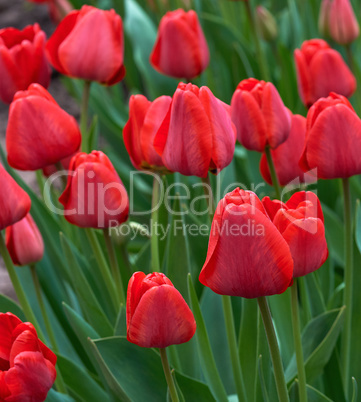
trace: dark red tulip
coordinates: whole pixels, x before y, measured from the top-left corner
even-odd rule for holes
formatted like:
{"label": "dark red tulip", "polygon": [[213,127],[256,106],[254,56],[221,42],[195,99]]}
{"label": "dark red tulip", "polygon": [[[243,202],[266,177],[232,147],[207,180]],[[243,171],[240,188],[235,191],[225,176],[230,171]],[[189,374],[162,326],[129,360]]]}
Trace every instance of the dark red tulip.
{"label": "dark red tulip", "polygon": [[81,141],[81,135],[76,120],[62,109],[60,107],[51,96],[48,91],[38,84],[32,84],[27,91],[21,91],[17,92],[10,106],[9,119],[6,134],[6,145],[8,156],[8,162],[14,168],[21,170],[36,170],[58,162],[62,159],[71,155],[79,149]]}
{"label": "dark red tulip", "polygon": [[40,402],[45,401],[48,392],[51,388],[56,378],[56,371],[55,367],[57,356],[39,340],[35,329],[31,323],[24,323],[17,317],[10,313],[0,313],[0,401],[5,402],[22,402],[29,401]]}
{"label": "dark red tulip", "polygon": [[164,348],[171,345],[184,343],[189,341],[193,336],[196,330],[196,323],[192,312],[185,301],[182,296],[169,279],[162,273],[156,272],[146,275],[142,272],[135,272],[131,278],[128,285],[127,296],[127,340],[142,347],[149,347]]}
{"label": "dark red tulip", "polygon": [[216,172],[227,166],[232,160],[235,147],[236,135],[235,128],[229,116],[227,106],[213,95],[211,91],[205,86],[200,88],[191,84],[180,83],[174,95],[167,115],[155,137],[154,144],[155,149],[162,157],[163,162],[168,170],[178,172],[186,176],[194,175],[200,177],[207,177],[208,171]]}
{"label": "dark red tulip", "polygon": [[233,95],[231,103],[231,114],[232,120],[236,127],[238,140],[246,149],[263,152],[267,146],[273,149],[285,142],[288,137],[290,129],[290,117],[288,111],[284,105],[280,96],[277,90],[272,83],[257,80],[253,78],[243,80],[239,83],[236,90]]}
{"label": "dark red tulip", "polygon": [[46,36],[37,23],[32,26],[27,26],[21,31],[14,28],[5,28],[0,30],[0,97],[3,102],[10,104],[16,91],[27,89],[31,83],[38,83],[47,88],[50,81],[50,67],[45,54],[45,48]]}
{"label": "dark red tulip", "polygon": [[170,96],[162,96],[151,102],[147,100],[145,96],[141,95],[132,95],[129,102],[129,119],[124,128],[123,133],[124,143],[133,165],[137,169],[155,169],[164,168],[162,159],[155,150],[153,144],[155,136],[163,121],[169,109],[172,99]]}
{"label": "dark red tulip", "polygon": [[125,69],[123,65],[124,42],[123,35],[123,29],[121,17],[112,10],[107,11],[101,10],[91,6],[85,5],[79,10],[70,12],[60,23],[54,33],[49,39],[46,46],[46,50],[50,62],[56,70],[65,75],[91,81],[97,81],[104,84],[112,85],[120,81],[125,76]]}
{"label": "dark red tulip", "polygon": [[184,78],[189,80],[199,75],[209,65],[209,52],[207,43],[196,13],[195,11],[191,10],[187,12],[181,9],[168,12],[162,18],[159,26],[157,39],[150,57],[150,62],[154,68],[164,74],[178,78]]}
{"label": "dark red tulip", "polygon": [[290,248],[294,264],[293,276],[298,277],[306,275],[320,268],[326,260],[328,256],[328,250],[326,241],[323,215],[320,203],[315,193],[302,191],[294,194],[285,204],[276,200],[272,201],[267,197],[263,198],[263,203],[270,216],[272,217],[274,225],[278,228]]}
{"label": "dark red tulip", "polygon": [[59,200],[64,207],[65,213],[65,218],[71,223],[80,227],[105,228],[112,226],[117,226],[126,221],[128,217],[129,207],[129,202],[127,193],[122,182],[109,159],[102,151],[93,151],[89,154],[83,153],[76,154],[72,159],[69,166],[68,180],[67,185]]}
{"label": "dark red tulip", "polygon": [[270,219],[260,200],[254,192],[237,189],[227,194],[219,203],[213,219],[208,247],[207,257],[199,277],[201,283],[209,287],[216,293],[226,295],[253,298],[282,293],[286,290],[291,283],[293,274],[293,262],[290,249],[285,240]]}
{"label": "dark red tulip", "polygon": [[[304,173],[299,164],[299,160],[302,154],[304,147],[306,132],[306,118],[300,115],[293,115],[290,112],[291,120],[291,128],[289,136],[286,141],[275,149],[271,151],[272,157],[277,175],[280,185],[284,186],[293,181],[300,183],[310,183],[315,181],[315,177],[310,174]],[[272,181],[267,161],[266,155],[263,153],[260,163],[260,171],[265,181],[271,185],[272,185]]]}
{"label": "dark red tulip", "polygon": [[300,163],[301,168],[306,171],[313,169],[317,169],[317,176],[324,179],[341,178],[346,178],[361,173],[361,160],[360,156],[361,142],[361,121],[355,112],[348,100],[343,96],[331,93],[329,97],[319,99],[310,109],[307,116],[307,129],[305,145],[301,158]]}
{"label": "dark red tulip", "polygon": [[22,266],[33,264],[39,261],[43,258],[44,250],[44,243],[40,232],[29,212],[24,218],[11,226],[7,227],[5,232],[6,244],[8,250],[14,264]]}
{"label": "dark red tulip", "polygon": [[0,231],[7,227],[12,225],[21,220],[29,212],[31,205],[31,201],[28,195],[15,181],[0,164],[0,189],[1,187],[0,196]]}
{"label": "dark red tulip", "polygon": [[356,79],[338,52],[330,47],[324,40],[318,39],[314,39],[303,42],[301,49],[296,49],[294,53],[297,73],[298,86],[299,94],[303,103],[309,107],[321,97],[327,97],[331,91],[348,97],[352,95],[356,88]]}

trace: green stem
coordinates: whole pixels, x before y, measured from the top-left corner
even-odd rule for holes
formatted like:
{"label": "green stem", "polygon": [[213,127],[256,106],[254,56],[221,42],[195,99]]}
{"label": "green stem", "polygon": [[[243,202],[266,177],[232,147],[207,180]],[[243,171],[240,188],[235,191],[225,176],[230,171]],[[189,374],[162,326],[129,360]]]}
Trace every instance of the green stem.
{"label": "green stem", "polygon": [[289,402],[289,398],[285,379],[281,357],[273,324],[271,315],[267,301],[266,297],[262,296],[257,299],[263,322],[268,342],[273,365],[274,373],[278,395],[279,402]]}
{"label": "green stem", "polygon": [[84,81],[83,93],[82,98],[81,107],[80,128],[82,135],[82,151],[85,152],[89,152],[90,150],[88,127],[88,108],[90,95],[90,91],[91,81]]}
{"label": "green stem", "polygon": [[[62,191],[63,190],[66,188],[67,184],[67,176],[63,175],[61,175],[60,178],[62,182],[63,187]],[[63,166],[59,160],[58,162],[56,162],[55,166],[58,172],[61,172],[65,170]]]}
{"label": "green stem", "polygon": [[276,199],[281,200],[281,195],[280,186],[275,168],[272,156],[270,147],[266,145],[265,152],[265,153],[271,177],[273,187],[274,187],[276,195]]}
{"label": "green stem", "polygon": [[245,390],[244,382],[242,374],[238,351],[237,344],[233,314],[231,300],[230,296],[223,295],[222,298],[223,307],[226,329],[227,336],[231,360],[233,375],[236,387],[239,402],[240,401],[247,401]]}
{"label": "green stem", "polygon": [[164,372],[171,398],[173,402],[179,402],[179,400],[177,392],[173,378],[171,373],[167,356],[166,350],[165,348],[161,348],[159,349],[162,363]]}
{"label": "green stem", "polygon": [[342,179],[344,199],[344,232],[345,254],[345,268],[344,279],[345,285],[343,302],[346,307],[345,318],[345,322],[341,340],[342,375],[346,399],[348,399],[349,392],[350,376],[349,370],[350,370],[351,335],[352,315],[352,301],[353,271],[352,238],[352,227],[351,204],[351,199],[349,182],[349,178]]}
{"label": "green stem", "polygon": [[151,224],[151,260],[152,270],[155,272],[160,272],[161,270],[160,264],[159,249],[159,242],[158,237],[157,228],[159,217],[159,208],[158,204],[160,199],[160,181],[159,183],[160,176],[156,175],[158,176],[154,176],[153,187],[152,201]]}
{"label": "green stem", "polygon": [[296,356],[298,374],[299,386],[299,398],[300,402],[307,402],[308,398],[307,399],[306,376],[304,362],[302,346],[301,333],[299,313],[297,282],[296,277],[292,286],[291,287],[291,297],[292,317],[292,321],[294,341]]}
{"label": "green stem", "polygon": [[35,171],[37,183],[39,188],[40,194],[40,195],[43,199],[43,193],[44,187],[42,171],[43,170],[39,169]]}
{"label": "green stem", "polygon": [[256,55],[258,62],[259,67],[261,71],[262,78],[266,81],[270,81],[270,75],[267,66],[268,65],[263,52],[256,25],[252,8],[251,7],[250,1],[245,1],[244,3],[245,5],[250,27],[253,35],[256,48]]}
{"label": "green stem", "polygon": [[132,276],[133,272],[132,267],[130,263],[128,250],[126,244],[121,244],[120,246],[120,250],[125,266],[129,278]]}
{"label": "green stem", "polygon": [[120,298],[120,302],[124,305],[125,305],[125,297],[123,285],[120,272],[119,267],[112,240],[109,234],[109,231],[106,227],[104,230],[103,228],[103,233],[108,254],[111,268],[113,276],[115,280],[115,284]]}
{"label": "green stem", "polygon": [[42,331],[29,303],[26,296],[21,284],[16,273],[15,268],[12,261],[6,246],[2,232],[0,232],[0,253],[2,256],[6,267],[8,272],[16,294],[21,306],[27,320],[33,324],[37,331],[39,336],[43,340],[45,340]]}
{"label": "green stem", "polygon": [[209,173],[206,177],[201,179],[204,186],[203,185],[205,195],[206,195],[210,220],[211,224],[212,223],[215,211],[215,205],[212,188],[210,181]]}
{"label": "green stem", "polygon": [[85,231],[92,248],[94,255],[103,278],[106,285],[114,306],[116,312],[118,312],[120,305],[120,299],[118,294],[112,277],[107,263],[99,243],[95,233],[91,228],[85,228]]}
{"label": "green stem", "polygon": [[[35,265],[31,265],[30,269],[38,303],[40,307],[42,314],[47,333],[49,337],[53,352],[58,355],[59,349],[56,340],[45,306],[43,298],[41,292],[41,288]],[[63,379],[58,366],[57,371],[57,376],[55,382],[56,387],[59,392],[65,394],[67,393],[66,386]]]}

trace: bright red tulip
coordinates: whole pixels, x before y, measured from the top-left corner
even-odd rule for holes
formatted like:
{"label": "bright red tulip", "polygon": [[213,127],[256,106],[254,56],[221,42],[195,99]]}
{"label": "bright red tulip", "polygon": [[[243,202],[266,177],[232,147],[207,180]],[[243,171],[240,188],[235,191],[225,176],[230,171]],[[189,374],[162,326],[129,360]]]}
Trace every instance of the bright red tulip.
{"label": "bright red tulip", "polygon": [[22,402],[29,401],[40,402],[45,401],[48,392],[51,388],[56,378],[56,371],[55,367],[57,356],[39,340],[35,329],[31,323],[24,323],[17,317],[10,313],[0,313],[0,401],[5,402]]}
{"label": "bright red tulip", "polygon": [[39,83],[47,88],[50,81],[50,67],[45,54],[45,48],[46,36],[37,23],[32,26],[27,26],[21,31],[14,28],[5,28],[0,30],[0,97],[2,101],[9,104],[13,99],[14,94],[18,91],[27,89],[31,83]]}
{"label": "bright red tulip", "polygon": [[290,248],[294,264],[293,276],[298,277],[306,275],[320,268],[326,260],[328,256],[328,250],[326,241],[323,215],[320,203],[315,193],[302,191],[296,193],[284,204],[277,201],[272,201],[266,196],[262,201],[274,224],[279,230],[286,241]]}
{"label": "bright red tulip", "polygon": [[359,35],[359,25],[355,16],[350,0],[334,0],[329,4],[328,19],[328,29],[329,33],[333,40],[340,44],[344,45],[349,44],[355,40]]}
{"label": "bright red tulip", "polygon": [[361,173],[361,160],[360,156],[361,142],[361,121],[355,112],[348,100],[343,96],[331,93],[329,97],[319,99],[310,109],[307,116],[307,129],[305,145],[300,162],[300,166],[304,171],[308,171],[312,169],[317,169],[317,177],[325,179],[340,178],[344,178],[359,174]]}
{"label": "bright red tulip", "polygon": [[133,165],[137,169],[155,169],[164,168],[162,159],[155,150],[153,144],[154,138],[164,119],[169,109],[172,99],[170,96],[162,96],[151,102],[147,100],[145,96],[141,95],[132,95],[129,102],[129,119],[124,128],[123,133],[124,143]]}
{"label": "bright red tulip", "polygon": [[67,185],[59,200],[64,207],[65,213],[65,218],[71,223],[80,227],[105,228],[119,225],[127,220],[129,209],[129,202],[127,193],[122,182],[109,159],[102,151],[93,151],[89,154],[83,153],[79,153],[74,156],[70,162]]}
{"label": "bright red tulip", "polygon": [[43,258],[44,250],[44,243],[40,232],[30,213],[21,220],[11,226],[7,227],[5,234],[7,248],[14,264],[22,266],[33,264],[39,261]]}
{"label": "bright red tulip", "polygon": [[277,90],[272,83],[257,80],[253,78],[243,80],[239,83],[236,90],[233,95],[231,103],[231,114],[232,120],[236,127],[238,140],[246,149],[263,152],[267,146],[273,149],[277,147],[285,141],[288,137],[290,129],[290,117],[288,111],[284,105],[280,96]]}
{"label": "bright red tulip", "polygon": [[[291,128],[289,136],[286,141],[275,149],[271,151],[272,157],[277,175],[280,185],[284,186],[293,181],[297,184],[302,183],[310,183],[315,181],[315,177],[310,174],[304,173],[299,164],[299,160],[302,154],[304,147],[306,132],[306,118],[300,115],[293,115],[290,111],[291,121]],[[260,163],[260,171],[265,181],[271,185],[272,185],[272,181],[267,161],[266,155],[263,153]]]}
{"label": "bright red tulip", "polygon": [[157,39],[150,57],[150,61],[153,67],[160,72],[167,75],[178,78],[183,78],[190,80],[203,72],[209,64],[209,52],[207,43],[196,13],[193,9],[187,12],[181,9],[168,12],[162,18],[159,26]]}
{"label": "bright red tulip", "polygon": [[31,201],[28,195],[15,181],[0,164],[0,189],[1,187],[0,196],[0,231],[7,227],[12,225],[21,220],[29,212],[31,205]]}
{"label": "bright red tulip", "polygon": [[27,91],[21,91],[17,92],[10,106],[9,119],[6,134],[6,145],[8,156],[8,161],[11,166],[20,170],[36,170],[58,162],[62,159],[71,155],[79,149],[81,141],[81,135],[76,120],[62,109],[51,96],[48,91],[38,84],[32,84]]}
{"label": "bright red tulip", "polygon": [[46,50],[50,62],[56,70],[65,75],[92,81],[97,81],[103,84],[112,85],[120,81],[125,76],[125,70],[123,63],[124,43],[122,21],[119,15],[116,14],[114,10],[104,11],[91,6],[84,5],[80,10],[70,12],[60,23],[54,33],[49,39],[46,46]]}
{"label": "bright red tulip", "polygon": [[286,290],[291,283],[293,274],[293,262],[290,249],[285,240],[270,219],[261,202],[254,192],[237,189],[227,194],[219,203],[213,219],[208,247],[207,257],[199,277],[201,283],[209,287],[216,293],[226,295],[253,298],[282,293]]}
{"label": "bright red tulip", "polygon": [[155,149],[162,157],[163,163],[168,169],[188,176],[193,175],[200,177],[207,177],[208,171],[216,172],[227,166],[232,160],[235,148],[236,134],[235,128],[229,116],[226,105],[214,96],[206,86],[200,88],[191,84],[180,83],[174,95],[167,115],[155,137],[154,144]]}
{"label": "bright red tulip", "polygon": [[189,341],[193,336],[196,330],[196,323],[192,312],[185,301],[182,296],[169,279],[162,273],[156,272],[146,275],[142,272],[135,272],[131,278],[128,285],[127,296],[127,340],[142,347],[149,347],[164,348],[171,345],[184,343]]}
{"label": "bright red tulip", "polygon": [[309,107],[320,98],[328,96],[330,92],[335,92],[348,97],[352,95],[356,88],[356,79],[342,58],[339,52],[331,48],[324,40],[318,39],[314,39],[303,42],[301,49],[295,49],[294,56],[296,65],[299,94],[303,103]]}

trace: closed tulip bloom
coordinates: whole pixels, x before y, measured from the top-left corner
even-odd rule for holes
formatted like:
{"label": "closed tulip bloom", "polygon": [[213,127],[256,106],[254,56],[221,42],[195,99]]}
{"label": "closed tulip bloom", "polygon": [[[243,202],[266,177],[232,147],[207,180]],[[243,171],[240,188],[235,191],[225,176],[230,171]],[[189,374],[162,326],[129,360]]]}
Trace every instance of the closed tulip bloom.
{"label": "closed tulip bloom", "polygon": [[321,5],[318,22],[318,27],[320,32],[323,36],[328,37],[329,35],[329,15],[330,7],[331,5],[333,0],[322,0]]}
{"label": "closed tulip bloom", "polygon": [[21,220],[29,212],[31,205],[31,201],[28,195],[15,181],[0,164],[0,189],[1,187],[0,196],[0,231],[7,227],[12,225]]}
{"label": "closed tulip bloom", "polygon": [[284,204],[276,201],[276,206],[267,196],[262,200],[266,209],[272,217],[273,222],[289,245],[294,263],[293,277],[298,277],[306,275],[320,268],[326,260],[328,256],[328,250],[325,235],[324,220],[321,206],[316,193],[302,191],[296,193]]}
{"label": "closed tulip bloom", "polygon": [[355,40],[359,35],[359,25],[355,16],[350,0],[333,0],[330,6],[329,11],[329,33],[333,40],[340,44],[345,45],[349,44]]}
{"label": "closed tulip bloom", "polygon": [[6,402],[15,402],[32,401],[40,402],[44,401],[56,378],[56,371],[55,367],[57,356],[38,339],[37,333],[32,324],[27,322],[23,323],[19,318],[10,313],[0,313],[0,400]]}
{"label": "closed tulip bloom", "polygon": [[231,114],[232,120],[236,127],[238,140],[246,149],[263,152],[267,146],[273,149],[285,142],[288,137],[290,129],[290,116],[277,90],[272,83],[249,78],[244,80],[239,83],[231,101]]}
{"label": "closed tulip bloom", "polygon": [[5,236],[6,244],[8,250],[14,264],[22,266],[33,264],[39,261],[43,258],[44,250],[44,243],[38,227],[29,213],[21,220],[13,225],[6,228]]}
{"label": "closed tulip bloom", "polygon": [[124,128],[123,133],[124,143],[133,165],[137,169],[164,169],[162,159],[155,150],[153,144],[155,136],[163,121],[169,109],[172,99],[170,96],[162,96],[151,102],[147,100],[145,96],[141,95],[132,95],[129,102],[129,119]]}
{"label": "closed tulip bloom", "polygon": [[104,228],[117,226],[126,221],[128,217],[129,207],[129,202],[127,193],[122,182],[109,159],[102,151],[93,151],[89,154],[83,153],[79,153],[74,156],[70,162],[67,185],[59,200],[64,207],[66,220],[75,225],[81,227]]}
{"label": "closed tulip bloom", "polygon": [[18,91],[27,89],[31,83],[38,83],[47,88],[50,81],[50,67],[45,54],[45,48],[46,36],[37,23],[32,26],[27,26],[21,31],[14,28],[5,28],[0,30],[0,97],[2,101],[9,104],[13,99],[14,94]]}
{"label": "closed tulip bloom", "polygon": [[142,272],[135,272],[131,278],[128,285],[127,296],[127,340],[142,347],[164,348],[171,345],[184,343],[189,341],[193,336],[196,330],[196,323],[192,312],[180,293],[163,273],[156,272],[146,275]]}
{"label": "closed tulip bloom", "polygon": [[209,171],[216,173],[228,165],[232,160],[235,148],[236,134],[235,128],[229,116],[227,106],[213,95],[211,91],[205,86],[200,88],[191,84],[180,83],[174,95],[168,112],[162,124],[155,137],[154,146],[168,170],[178,172],[187,176],[194,175],[200,177],[206,177]]}
{"label": "closed tulip bloom", "polygon": [[331,93],[329,97],[319,99],[310,109],[307,116],[307,130],[304,148],[300,161],[300,166],[305,172],[316,168],[318,177],[323,179],[344,178],[350,177],[361,173],[361,160],[360,156],[361,142],[361,121],[355,112],[348,100],[343,96]]}
{"label": "closed tulip bloom", "polygon": [[17,92],[10,106],[8,124],[6,132],[6,147],[8,155],[8,162],[14,168],[21,170],[36,170],[58,162],[62,159],[71,155],[79,149],[81,141],[81,134],[76,120],[62,109],[51,96],[48,91],[38,84],[32,84],[27,91],[21,91]]}
{"label": "closed tulip bloom", "polygon": [[91,6],[84,5],[80,10],[70,12],[60,23],[54,33],[49,39],[46,46],[46,50],[50,62],[56,70],[65,75],[91,81],[96,81],[108,85],[112,85],[120,81],[125,76],[125,69],[123,65],[124,42],[122,21],[119,15],[116,14],[114,10],[104,11]]}
{"label": "closed tulip bloom", "polygon": [[328,96],[331,91],[342,95],[348,97],[352,95],[356,88],[356,79],[342,58],[339,52],[331,48],[324,40],[318,39],[314,39],[303,42],[301,49],[296,49],[294,53],[297,73],[298,88],[301,99],[304,104],[309,107],[320,98]]}
{"label": "closed tulip bloom", "polygon": [[265,209],[255,193],[237,188],[228,194],[219,202],[213,219],[208,247],[207,257],[199,277],[201,283],[209,287],[216,293],[224,295],[252,298],[283,293],[291,283],[293,274],[293,262],[289,246],[269,217]]}
{"label": "closed tulip bloom", "polygon": [[187,12],[181,9],[173,11],[167,12],[160,22],[156,41],[150,57],[150,61],[153,67],[163,74],[178,78],[184,78],[189,80],[199,75],[205,70],[209,63],[209,49],[202,29],[195,11],[191,10]]}
{"label": "closed tulip bloom", "polygon": [[[291,128],[289,136],[286,141],[275,149],[271,151],[272,157],[277,175],[280,185],[284,186],[293,181],[297,183],[310,183],[315,181],[315,177],[310,174],[303,172],[299,165],[299,160],[302,154],[304,147],[306,132],[306,118],[300,115],[293,115],[290,111],[291,121]],[[268,184],[272,185],[272,181],[267,161],[266,155],[263,153],[260,163],[260,171],[263,178]]]}

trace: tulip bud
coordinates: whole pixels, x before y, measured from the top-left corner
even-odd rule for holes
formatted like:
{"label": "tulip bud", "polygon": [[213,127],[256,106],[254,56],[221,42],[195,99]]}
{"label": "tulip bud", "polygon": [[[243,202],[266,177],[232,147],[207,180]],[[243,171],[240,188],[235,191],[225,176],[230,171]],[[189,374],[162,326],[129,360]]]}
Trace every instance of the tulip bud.
{"label": "tulip bud", "polygon": [[33,264],[39,261],[43,258],[44,250],[44,245],[43,240],[38,228],[30,214],[27,214],[22,220],[6,228],[5,237],[8,250],[14,264],[22,266]]}
{"label": "tulip bud", "polygon": [[256,11],[255,17],[255,21],[257,25],[258,31],[262,38],[266,41],[272,41],[276,39],[278,34],[278,30],[276,21],[272,14],[268,10],[262,6],[257,6]]}
{"label": "tulip bud", "polygon": [[163,273],[155,272],[146,276],[143,272],[135,272],[131,278],[128,285],[127,296],[127,340],[142,347],[149,347],[164,348],[171,345],[184,343],[189,341],[193,336],[196,330],[196,323],[192,312],[180,293]]}
{"label": "tulip bud", "polygon": [[355,16],[350,0],[333,0],[329,10],[329,28],[330,36],[338,43],[344,45],[350,44],[352,42],[359,36],[359,25]]}
{"label": "tulip bud", "polygon": [[328,36],[329,38],[329,18],[330,8],[333,0],[322,0],[321,5],[318,22],[318,27],[321,34],[327,38]]}

